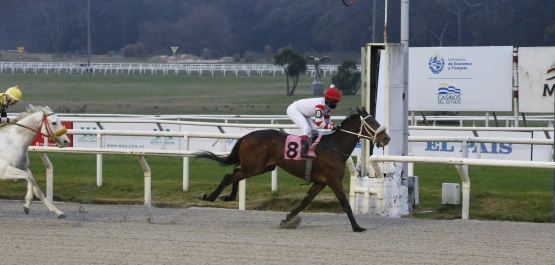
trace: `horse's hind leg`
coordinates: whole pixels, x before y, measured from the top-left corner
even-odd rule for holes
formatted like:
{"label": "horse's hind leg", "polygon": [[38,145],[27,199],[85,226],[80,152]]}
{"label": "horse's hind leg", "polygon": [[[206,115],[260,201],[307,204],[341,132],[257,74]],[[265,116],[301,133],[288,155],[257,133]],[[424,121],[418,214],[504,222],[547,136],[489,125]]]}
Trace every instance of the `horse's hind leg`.
{"label": "horse's hind leg", "polygon": [[239,182],[236,182],[232,183],[232,190],[230,194],[224,194],[220,196],[219,197],[220,200],[225,201],[235,201],[237,196],[238,188],[238,186]]}
{"label": "horse's hind leg", "polygon": [[314,183],[307,193],[306,195],[299,206],[290,213],[287,215],[285,220],[282,220],[281,226],[284,226],[289,222],[296,216],[313,201],[313,199],[327,186],[324,184],[320,184]]}
{"label": "horse's hind leg", "polygon": [[234,201],[236,197],[238,186],[238,182],[249,177],[257,175],[264,173],[263,169],[259,170],[249,170],[247,173],[242,170],[244,168],[236,168],[233,173],[225,175],[223,180],[218,186],[210,195],[202,194],[197,197],[201,200],[214,202],[222,192],[224,188],[233,183],[232,191],[230,195],[223,196],[222,200],[227,201]]}
{"label": "horse's hind leg", "polygon": [[[239,181],[233,181],[232,184],[232,190],[230,194],[224,194],[218,197],[223,201],[235,201],[237,197],[238,187]],[[265,168],[264,169],[260,174],[261,174],[272,171],[277,167],[272,165]],[[241,172],[241,176],[242,175],[248,176],[243,173],[245,172]],[[250,176],[254,176],[252,175],[247,175]],[[248,177],[244,177],[243,179],[246,178]],[[236,173],[235,171],[234,174]]]}
{"label": "horse's hind leg", "polygon": [[208,195],[204,193],[200,195],[199,195],[198,199],[205,201],[207,201],[214,202],[221,193],[225,187],[232,183],[231,179],[235,174],[237,172],[237,168],[232,174],[227,174],[225,175],[223,180],[222,181],[214,191],[209,195]]}

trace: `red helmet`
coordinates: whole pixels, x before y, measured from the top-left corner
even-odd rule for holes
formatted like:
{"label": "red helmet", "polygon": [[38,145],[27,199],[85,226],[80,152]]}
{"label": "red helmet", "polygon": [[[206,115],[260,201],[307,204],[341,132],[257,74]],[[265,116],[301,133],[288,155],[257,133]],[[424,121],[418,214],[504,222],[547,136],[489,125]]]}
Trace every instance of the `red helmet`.
{"label": "red helmet", "polygon": [[342,100],[340,91],[334,87],[332,87],[326,91],[325,94],[325,98],[328,99],[334,99],[338,101],[338,102]]}

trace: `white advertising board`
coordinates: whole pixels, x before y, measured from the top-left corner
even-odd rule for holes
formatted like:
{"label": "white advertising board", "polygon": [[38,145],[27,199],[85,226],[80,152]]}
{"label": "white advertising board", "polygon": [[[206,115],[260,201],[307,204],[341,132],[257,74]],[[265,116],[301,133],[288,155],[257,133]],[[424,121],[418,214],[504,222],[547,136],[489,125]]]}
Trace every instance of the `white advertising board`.
{"label": "white advertising board", "polygon": [[555,89],[555,47],[520,47],[518,50],[518,82],[519,104],[519,112],[554,113],[554,104],[553,93]]}
{"label": "white advertising board", "polygon": [[512,111],[512,58],[513,46],[501,46],[499,47],[421,47],[409,48],[409,111]]}
{"label": "white advertising board", "polygon": [[[147,136],[143,137],[135,136],[108,136],[110,135],[104,137],[104,147],[109,148],[134,149],[149,149],[172,150],[180,150],[183,140],[179,137],[159,137]],[[94,123],[88,123],[74,122],[73,128],[77,130],[91,130],[91,135],[74,135],[74,147],[97,148],[97,144],[96,131],[99,130],[98,126]],[[105,123],[103,126],[105,130],[118,130],[141,131],[159,131],[158,127],[154,124],[134,123]],[[171,125],[167,124],[163,126],[165,131],[179,131],[179,125]]]}
{"label": "white advertising board", "polygon": [[[111,136],[107,135],[105,138],[104,147],[109,148],[135,149],[183,150],[183,139],[180,137],[164,137],[166,144],[162,144],[163,137],[119,136]],[[189,141],[189,151],[230,152],[237,141],[236,139],[191,138]],[[73,147],[98,148],[97,142],[96,132],[100,128],[94,123],[88,123],[74,122],[73,125],[75,130],[90,130],[92,134],[82,135],[73,135]],[[121,124],[109,123],[103,125],[105,130],[151,131],[158,131],[158,127],[154,124],[130,123]],[[163,125],[164,131],[172,131],[204,133],[221,133],[217,127],[209,126],[181,125]],[[225,133],[244,135],[259,129],[251,127],[227,127],[221,126]],[[284,129],[286,133],[297,135],[301,134],[300,129]],[[351,155],[356,156],[360,155],[360,142]]]}
{"label": "white advertising board", "polygon": [[[478,147],[481,146],[481,152],[480,157],[483,159],[497,159],[510,160],[533,161],[549,161],[549,154],[551,147],[547,145],[532,145],[504,143],[477,143],[471,142],[468,146],[468,158],[478,158]],[[437,157],[457,157],[462,158],[462,144],[459,142],[412,142],[412,152],[414,156]],[[480,137],[513,138],[533,138],[546,139],[540,135],[544,133],[520,132],[479,131]],[[475,137],[471,132],[442,131],[440,130],[434,131],[422,130],[410,130],[410,136],[452,136]]]}

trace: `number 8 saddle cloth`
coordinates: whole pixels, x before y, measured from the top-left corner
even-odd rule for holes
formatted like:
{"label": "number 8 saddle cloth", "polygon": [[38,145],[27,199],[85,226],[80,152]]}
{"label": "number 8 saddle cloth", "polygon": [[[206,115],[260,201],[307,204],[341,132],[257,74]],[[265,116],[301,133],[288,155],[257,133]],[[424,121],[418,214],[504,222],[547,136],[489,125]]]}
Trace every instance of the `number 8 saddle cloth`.
{"label": "number 8 saddle cloth", "polygon": [[[287,160],[306,160],[306,158],[301,158],[301,137],[297,135],[289,135],[286,140],[284,150],[284,158]],[[314,150],[318,144],[323,134],[319,134],[316,139],[317,140],[314,140],[310,146],[308,153],[309,156],[316,157]]]}

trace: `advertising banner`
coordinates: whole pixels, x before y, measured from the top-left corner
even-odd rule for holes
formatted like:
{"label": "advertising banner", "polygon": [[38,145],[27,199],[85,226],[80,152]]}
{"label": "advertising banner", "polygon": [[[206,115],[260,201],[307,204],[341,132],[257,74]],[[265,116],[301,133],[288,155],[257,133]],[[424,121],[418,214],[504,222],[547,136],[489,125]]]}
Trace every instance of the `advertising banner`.
{"label": "advertising banner", "polygon": [[[480,158],[485,159],[498,159],[509,160],[532,161],[549,161],[549,153],[552,146],[544,145],[514,144],[508,143],[480,143],[470,142],[468,145],[468,158],[478,158],[478,148],[481,148]],[[414,156],[437,157],[453,157],[462,158],[462,143],[458,142],[412,142],[412,152]],[[479,131],[480,137],[513,138],[533,138],[546,139],[541,132],[510,132],[488,131]],[[451,136],[474,137],[471,131],[448,131],[410,130],[410,136]]]}
{"label": "advertising banner", "polygon": [[[134,149],[148,149],[171,150],[180,150],[182,143],[181,137],[171,137],[149,136],[142,137],[140,136],[111,136],[109,135],[104,137],[104,147],[109,148]],[[74,142],[73,146],[78,147],[94,148],[98,147],[97,142],[96,131],[99,129],[96,123],[89,123],[73,122],[74,129],[85,130],[90,130],[92,134],[82,135],[77,135],[73,136]],[[118,130],[141,131],[159,131],[157,124],[132,123],[122,123],[118,124],[114,123],[104,123],[103,126],[105,130]],[[165,131],[179,131],[179,125],[164,124],[163,127]]]}
{"label": "advertising banner", "polygon": [[[37,135],[33,140],[30,145],[31,146],[44,146],[44,138],[42,135],[38,134]],[[68,129],[73,129],[73,124],[72,122],[62,121],[62,126],[63,126]],[[48,139],[48,146],[51,147],[55,147],[58,145],[50,139]],[[68,147],[72,147],[73,145],[73,135],[66,134],[71,142],[68,146]]]}
{"label": "advertising banner", "polygon": [[554,113],[554,102],[553,93],[555,89],[555,47],[520,47],[518,50],[518,81],[519,103],[519,112]]}
{"label": "advertising banner", "polygon": [[513,46],[501,46],[499,47],[435,47],[409,48],[409,111],[512,111],[512,58]]}

